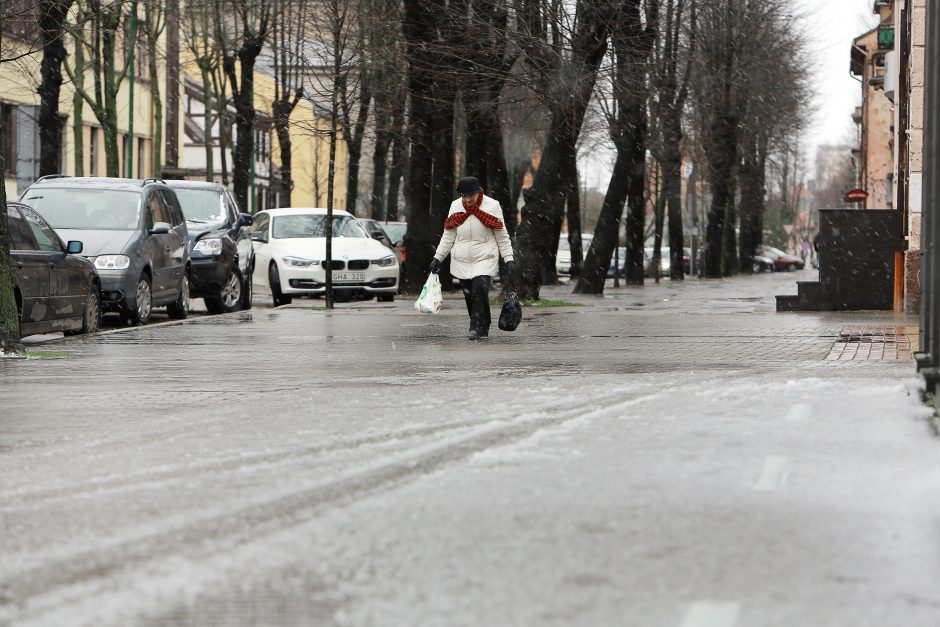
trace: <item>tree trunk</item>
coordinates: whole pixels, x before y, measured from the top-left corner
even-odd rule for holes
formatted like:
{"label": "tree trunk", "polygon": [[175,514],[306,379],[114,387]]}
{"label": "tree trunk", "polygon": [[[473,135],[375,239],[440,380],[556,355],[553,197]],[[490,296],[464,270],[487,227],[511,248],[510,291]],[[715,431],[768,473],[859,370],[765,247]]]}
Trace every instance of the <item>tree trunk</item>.
{"label": "tree trunk", "polygon": [[628,151],[623,147],[618,146],[617,156],[591,245],[587,254],[582,273],[573,292],[584,294],[603,294],[607,272],[614,252],[618,243],[619,231],[628,190],[629,173],[633,165]]}
{"label": "tree trunk", "polygon": [[[117,18],[110,18],[106,13],[100,19],[107,20],[107,24],[102,34],[103,78],[104,83],[103,104],[103,115],[97,116],[102,125],[106,163],[106,172],[109,177],[121,177],[118,141],[117,99],[117,92],[119,85],[115,63],[116,59],[116,44],[115,37],[120,21],[119,12]],[[114,11],[120,11],[120,5]]]}
{"label": "tree trunk", "polygon": [[371,102],[371,92],[362,88],[356,123],[346,141],[348,162],[347,169],[347,194],[346,207],[349,212],[355,215],[358,201],[358,190],[360,163],[362,148],[362,142],[368,118],[368,114]]}
{"label": "tree trunk", "polygon": [[158,179],[162,178],[162,166],[164,122],[164,110],[159,81],[156,46],[153,45],[149,55],[150,91],[154,116],[154,135],[151,149],[152,167],[152,172],[151,176]]}
{"label": "tree trunk", "polygon": [[657,195],[654,206],[654,240],[652,261],[654,272],[655,283],[660,283],[661,279],[662,243],[664,233],[665,213],[666,198],[665,191],[656,184]]}
{"label": "tree trunk", "polygon": [[294,108],[289,100],[276,100],[273,104],[273,114],[275,131],[278,141],[281,161],[280,174],[280,190],[278,194],[278,207],[292,207],[292,190],[294,185],[292,178],[292,142],[290,134],[290,116]]}
{"label": "tree trunk", "polygon": [[406,56],[408,63],[408,89],[410,101],[408,116],[408,129],[410,144],[409,166],[406,174],[405,193],[408,217],[408,228],[404,241],[407,259],[403,291],[410,293],[419,291],[424,282],[435,249],[437,232],[432,223],[431,201],[432,164],[434,153],[432,147],[435,119],[432,98],[436,78],[434,74],[435,60],[433,54],[428,53],[427,44],[436,37],[435,21],[430,4],[419,0],[404,0],[403,32],[406,40]]}
{"label": "tree trunk", "polygon": [[762,244],[762,219],[765,208],[765,188],[766,142],[759,138],[757,142],[750,138],[743,146],[745,153],[741,161],[739,177],[741,189],[740,244],[739,262],[740,272],[751,273],[753,269],[753,258],[756,248]]}
{"label": "tree trunk", "polygon": [[[454,126],[456,110],[456,89],[439,77],[432,98],[432,162],[433,174],[431,182],[431,201],[429,213],[429,226],[433,235],[432,240],[438,241],[444,230],[444,225],[450,206],[454,199],[456,184],[454,178],[455,167]],[[439,274],[443,290],[448,291],[452,289],[453,283],[450,271],[450,256],[443,264]]]}
{"label": "tree trunk", "polygon": [[389,173],[388,190],[386,200],[386,219],[390,221],[397,221],[406,218],[398,214],[400,185],[406,169],[406,141],[404,123],[404,111],[395,114],[395,124],[393,128],[394,137],[392,145],[391,158],[391,165]]}
{"label": "tree trunk", "polygon": [[612,4],[587,3],[591,5],[584,10],[584,18],[575,34],[572,59],[560,64],[554,81],[557,91],[553,95],[554,107],[550,129],[540,165],[532,188],[524,195],[526,199],[522,221],[517,231],[517,294],[524,299],[538,299],[540,294],[542,263],[557,252],[557,237],[553,241],[555,218],[562,209],[565,195],[564,183],[561,176],[567,155],[574,153],[575,147],[600,64],[607,49],[608,31],[620,9]]}
{"label": "tree trunk", "polygon": [[239,206],[246,210],[253,207],[250,197],[251,168],[254,157],[254,137],[255,111],[253,101],[253,82],[254,62],[258,52],[254,52],[255,48],[246,45],[239,51],[240,69],[240,77],[239,88],[234,98],[236,135],[233,169],[233,188]]}
{"label": "tree trunk", "polygon": [[668,216],[668,237],[670,252],[670,279],[675,280],[684,280],[684,261],[683,256],[684,239],[681,197],[681,176],[682,158],[680,150],[681,136],[681,120],[678,115],[671,117],[664,122],[664,130],[665,156],[662,163],[663,173],[663,187],[666,200]]}
{"label": "tree trunk", "polygon": [[84,125],[83,121],[84,103],[83,97],[85,68],[84,47],[79,41],[75,40],[73,50],[75,72],[73,72],[74,78],[73,106],[72,123],[74,142],[73,156],[75,176],[80,177],[84,176]]}
{"label": "tree trunk", "polygon": [[166,139],[165,164],[170,167],[174,168],[178,167],[179,151],[178,141],[179,125],[179,41],[179,0],[166,0],[165,6],[166,22],[166,122],[165,135]]}
{"label": "tree trunk", "polygon": [[387,114],[382,120],[376,132],[376,137],[373,155],[373,182],[370,203],[370,214],[372,219],[379,220],[385,220],[387,167],[389,147],[392,141],[391,132],[387,126],[389,122]]}
{"label": "tree trunk", "polygon": [[566,211],[568,230],[568,237],[570,253],[570,275],[573,280],[581,275],[584,258],[582,232],[579,176],[576,155],[572,153],[569,160],[569,167],[567,175],[568,187],[566,194]]}
{"label": "tree trunk", "polygon": [[646,202],[645,195],[646,171],[646,152],[647,118],[645,100],[641,102],[635,102],[628,115],[625,134],[627,138],[626,145],[630,167],[628,178],[626,237],[625,282],[634,285],[642,285],[644,281],[644,249]]}
{"label": "tree trunk", "polygon": [[[203,84],[204,114],[205,112],[204,123],[205,132],[204,136],[206,167],[205,177],[208,182],[214,181],[214,148],[212,136],[212,128],[214,124],[213,117],[213,98],[208,69],[203,62],[201,70]],[[221,119],[220,121],[220,132],[221,130]]]}
{"label": "tree trunk", "polygon": [[38,123],[40,140],[40,176],[62,172],[61,156],[62,119],[59,115],[58,110],[61,87],[63,82],[62,65],[66,57],[63,24],[73,0],[46,0],[40,3],[39,26],[42,33],[43,55],[40,68],[41,80],[38,90],[40,98],[40,106]]}
{"label": "tree trunk", "polygon": [[[0,353],[15,353],[21,351],[18,315],[13,284],[12,267],[10,252],[10,236],[8,226],[8,213],[6,193],[4,184],[0,184]],[[5,171],[5,153],[6,129],[0,124],[0,177]],[[2,51],[4,16],[0,11],[0,49]]]}

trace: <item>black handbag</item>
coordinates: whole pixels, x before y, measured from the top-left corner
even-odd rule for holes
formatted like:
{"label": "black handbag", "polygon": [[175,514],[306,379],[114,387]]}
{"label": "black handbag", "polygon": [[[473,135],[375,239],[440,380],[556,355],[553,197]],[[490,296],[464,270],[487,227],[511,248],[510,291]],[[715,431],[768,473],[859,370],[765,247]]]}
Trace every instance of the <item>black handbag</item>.
{"label": "black handbag", "polygon": [[498,323],[498,329],[505,331],[514,331],[520,323],[522,318],[522,307],[516,296],[515,291],[508,291],[500,315]]}

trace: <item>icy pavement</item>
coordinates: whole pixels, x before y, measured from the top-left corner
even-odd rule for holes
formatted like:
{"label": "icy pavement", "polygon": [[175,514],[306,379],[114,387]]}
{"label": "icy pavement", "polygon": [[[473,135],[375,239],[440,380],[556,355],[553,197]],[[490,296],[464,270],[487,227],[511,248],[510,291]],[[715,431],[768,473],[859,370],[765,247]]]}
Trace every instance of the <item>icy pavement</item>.
{"label": "icy pavement", "polygon": [[622,625],[683,627],[936,625],[940,614],[938,543],[940,460],[911,361],[825,361],[841,329],[850,324],[911,325],[911,319],[887,314],[776,314],[772,294],[793,290],[793,274],[722,281],[621,289],[604,298],[575,297],[560,287],[547,293],[584,306],[527,310],[521,330],[477,344],[466,342],[463,303],[449,299],[441,316],[419,316],[406,300],[389,305],[351,303],[332,314],[309,308],[321,301],[57,342],[49,347],[72,354],[67,359],[0,361],[0,625]]}

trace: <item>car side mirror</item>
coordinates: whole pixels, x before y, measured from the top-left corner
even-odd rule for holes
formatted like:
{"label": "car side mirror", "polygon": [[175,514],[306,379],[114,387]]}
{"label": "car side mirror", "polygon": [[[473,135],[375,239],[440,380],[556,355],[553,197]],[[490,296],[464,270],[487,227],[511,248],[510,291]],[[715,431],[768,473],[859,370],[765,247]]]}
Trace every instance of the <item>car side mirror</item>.
{"label": "car side mirror", "polygon": [[80,241],[70,240],[67,244],[67,250],[68,254],[78,254],[82,253],[83,249],[83,243]]}
{"label": "car side mirror", "polygon": [[372,238],[378,240],[382,240],[383,238],[381,233],[372,233]]}
{"label": "car side mirror", "polygon": [[159,235],[166,234],[170,233],[171,229],[171,225],[167,223],[163,222],[156,222],[151,229],[150,233],[153,235]]}
{"label": "car side mirror", "polygon": [[264,234],[260,231],[256,231],[256,232],[251,233],[251,240],[255,242],[265,242]]}
{"label": "car side mirror", "polygon": [[238,213],[238,219],[236,224],[236,228],[240,228],[253,225],[253,219],[251,215],[246,213]]}

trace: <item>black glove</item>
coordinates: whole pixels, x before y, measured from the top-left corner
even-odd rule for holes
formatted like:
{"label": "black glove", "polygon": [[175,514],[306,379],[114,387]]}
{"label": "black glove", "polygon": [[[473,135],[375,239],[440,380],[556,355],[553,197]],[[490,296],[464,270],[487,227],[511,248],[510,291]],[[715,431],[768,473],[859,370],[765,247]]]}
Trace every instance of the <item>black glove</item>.
{"label": "black glove", "polygon": [[514,267],[515,269],[514,261],[506,261],[505,263],[505,267],[508,274],[511,278],[514,274]]}
{"label": "black glove", "polygon": [[441,264],[441,262],[435,258],[436,259],[433,259],[430,265],[430,272],[433,274],[437,274],[439,271]]}

